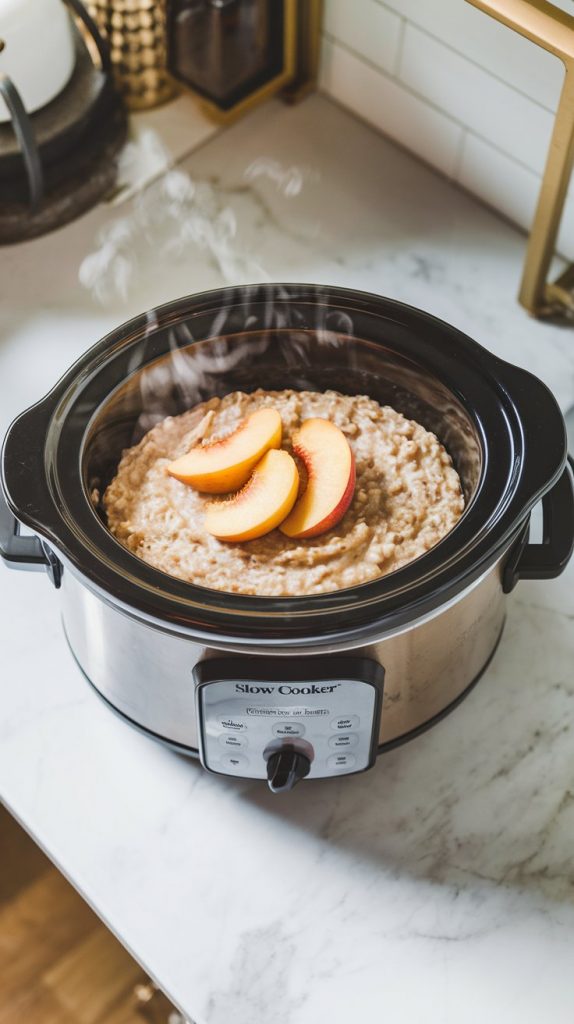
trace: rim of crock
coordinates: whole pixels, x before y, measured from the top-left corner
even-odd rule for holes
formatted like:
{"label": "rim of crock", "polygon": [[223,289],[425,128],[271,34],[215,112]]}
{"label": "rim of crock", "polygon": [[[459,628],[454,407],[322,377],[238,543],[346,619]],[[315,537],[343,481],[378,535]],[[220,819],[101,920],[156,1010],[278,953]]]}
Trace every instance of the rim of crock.
{"label": "rim of crock", "polygon": [[[395,628],[443,604],[478,578],[512,541],[532,507],[560,476],[566,454],[565,426],[558,405],[546,386],[531,374],[500,359],[455,328],[419,310],[387,298],[347,289],[291,284],[253,286],[248,289],[250,310],[277,302],[287,310],[316,312],[319,307],[368,319],[373,331],[382,335],[365,339],[392,348],[389,331],[398,330],[403,338],[397,353],[413,358],[444,382],[472,416],[481,439],[484,465],[476,495],[455,527],[434,547],[419,558],[392,573],[356,587],[321,594],[282,598],[239,595],[186,583],[153,568],[123,547],[97,518],[82,482],[81,449],[94,409],[88,407],[89,384],[96,385],[104,367],[127,358],[145,338],[149,356],[137,368],[156,358],[153,345],[166,327],[186,321],[203,322],[220,309],[243,311],[246,303],[242,288],[220,289],[172,301],[154,311],[151,332],[149,313],[134,318],[96,342],[68,371],[45,398],[15,420],[5,439],[2,460],[3,484],[11,509],[20,520],[54,546],[63,560],[96,591],[140,616],[206,637],[219,634],[239,640],[243,645],[336,638],[358,631]],[[83,400],[86,408],[74,435],[69,429],[71,412]]]}

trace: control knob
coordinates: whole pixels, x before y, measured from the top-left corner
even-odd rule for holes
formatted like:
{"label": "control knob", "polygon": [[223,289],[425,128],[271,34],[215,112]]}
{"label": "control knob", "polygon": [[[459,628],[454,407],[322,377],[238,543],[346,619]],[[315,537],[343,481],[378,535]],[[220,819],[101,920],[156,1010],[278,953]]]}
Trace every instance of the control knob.
{"label": "control knob", "polygon": [[271,753],[267,761],[267,774],[268,784],[272,792],[277,793],[289,791],[295,786],[297,782],[306,777],[310,773],[311,761],[307,755],[294,747],[285,746]]}

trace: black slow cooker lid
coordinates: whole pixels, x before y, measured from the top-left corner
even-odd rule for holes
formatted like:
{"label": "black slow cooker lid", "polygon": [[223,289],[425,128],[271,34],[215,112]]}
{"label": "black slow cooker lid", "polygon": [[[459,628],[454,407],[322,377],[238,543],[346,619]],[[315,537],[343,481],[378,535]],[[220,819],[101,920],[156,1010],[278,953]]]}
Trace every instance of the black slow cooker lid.
{"label": "black slow cooker lid", "polygon": [[[565,425],[557,403],[545,385],[526,371],[506,363],[451,326],[413,307],[363,292],[306,285],[267,285],[217,290],[177,300],[122,325],[87,351],[43,400],[20,416],[11,426],[5,440],[2,462],[3,485],[10,505],[17,518],[53,545],[65,564],[103,597],[151,621],[199,636],[241,640],[241,644],[292,644],[365,635],[401,626],[447,602],[490,567],[521,528],[530,509],[560,476],[566,457]],[[175,347],[188,348],[208,339],[245,337],[245,333],[296,332],[296,339],[312,338],[327,327],[346,343],[358,338],[440,384],[456,406],[465,412],[481,462],[466,511],[454,529],[425,555],[393,573],[357,587],[320,595],[279,598],[234,595],[185,583],[151,567],[127,550],[111,535],[93,505],[86,463],[92,425],[112,393],[137,373]]]}

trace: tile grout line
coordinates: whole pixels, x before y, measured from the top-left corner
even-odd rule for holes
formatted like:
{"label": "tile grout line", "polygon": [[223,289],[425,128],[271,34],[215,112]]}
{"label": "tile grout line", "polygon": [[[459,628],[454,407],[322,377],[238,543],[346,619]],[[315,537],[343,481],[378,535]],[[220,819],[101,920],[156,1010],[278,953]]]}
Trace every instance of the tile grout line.
{"label": "tile grout line", "polygon": [[464,122],[453,116],[405,83],[401,78],[384,70],[354,49],[328,33],[324,33],[324,37],[333,45],[346,52],[360,62],[383,77],[397,85],[408,94],[424,104],[430,109],[438,113],[452,124],[478,139],[490,148],[504,156],[517,166],[527,171],[541,184],[542,175],[514,156],[501,148],[495,143],[483,136]]}
{"label": "tile grout line", "polygon": [[[441,109],[430,103],[405,85],[400,79],[377,66],[354,50],[333,37],[324,33],[324,39],[333,47],[345,52],[364,66],[378,74],[382,79],[392,83],[407,95],[415,99],[429,110],[439,114],[443,119],[460,132],[462,132],[463,126],[452,118]],[[386,127],[379,124],[370,119],[359,110],[350,106],[343,99],[339,99],[331,93],[327,87],[323,86],[324,93],[335,102],[371,127],[374,131],[387,137],[403,148],[412,155],[436,171],[448,180],[452,180],[452,172],[448,171],[427,157],[423,156],[420,152],[397,139]]]}
{"label": "tile grout line", "polygon": [[346,43],[328,33],[324,32],[323,34],[327,41],[348,54],[369,68],[388,80],[399,86],[407,93],[421,102],[431,109],[440,114],[447,120],[458,127],[466,127],[464,124],[453,117],[437,105],[412,89],[413,88],[404,83],[399,76],[384,69]]}
{"label": "tile grout line", "polygon": [[[400,140],[387,129],[367,118],[365,114],[330,92],[324,83],[319,90],[328,100],[362,123],[374,133],[385,138],[438,175],[444,179],[451,182],[492,214],[501,219],[521,235],[527,238],[530,231],[504,208],[485,198],[472,189],[459,177],[455,177],[420,152]],[[522,164],[513,157],[465,126],[456,124],[461,130],[461,134],[465,133],[464,146],[471,137],[476,139],[489,149],[505,158],[512,164],[532,176],[540,186],[541,180],[534,171]],[[334,38],[325,36],[326,40],[363,62],[363,58]],[[404,88],[403,83],[369,63],[368,66],[379,73],[381,77],[393,82],[400,88]],[[555,257],[567,266],[571,260],[560,249],[556,249]],[[454,123],[443,111],[438,111],[447,119]],[[411,94],[421,102],[425,102],[415,94]],[[460,175],[460,165],[457,171]]]}
{"label": "tile grout line", "polygon": [[[524,239],[528,238],[529,230],[516,220],[508,211],[497,205],[491,200],[485,198],[468,186],[463,180],[454,178],[446,171],[419,152],[413,149],[388,131],[376,124],[359,111],[351,107],[342,100],[331,94],[325,86],[321,86],[318,91],[326,100],[357,121],[375,135],[386,140],[395,147],[426,168],[440,179],[449,183],[463,194],[469,197],[492,216],[505,224]],[[554,253],[554,258],[562,271],[573,261],[557,248]],[[473,134],[467,131],[468,136]]]}
{"label": "tile grout line", "polygon": [[342,100],[333,95],[323,86],[319,92],[327,101],[361,124],[377,137],[382,138],[409,157],[429,170],[434,175],[470,196],[476,202],[507,224],[514,230],[524,236],[525,232],[522,227],[512,220],[510,216],[489,204],[478,195],[470,191],[465,185],[454,180],[449,173],[419,152],[411,148],[407,144],[376,124],[359,111],[349,106]]}
{"label": "tile grout line", "polygon": [[456,182],[460,182],[460,176],[462,169],[463,159],[466,147],[466,144],[469,133],[468,128],[464,128],[462,132],[458,148],[454,163],[453,177]]}
{"label": "tile grout line", "polygon": [[399,75],[404,51],[404,43],[406,34],[407,18],[401,17],[401,21],[399,29],[399,35],[392,74],[395,77]]}
{"label": "tile grout line", "polygon": [[498,154],[504,157],[517,167],[529,174],[540,186],[542,182],[542,176],[514,156],[502,149],[496,144],[482,136],[471,127],[466,126],[466,131],[468,135],[478,140],[483,144]]}
{"label": "tile grout line", "polygon": [[444,47],[480,70],[487,75],[547,112],[555,115],[556,109],[548,106],[494,72],[486,68],[473,58],[469,56],[416,22],[399,13],[381,0],[374,0],[377,4],[390,13],[403,18],[408,25]]}

